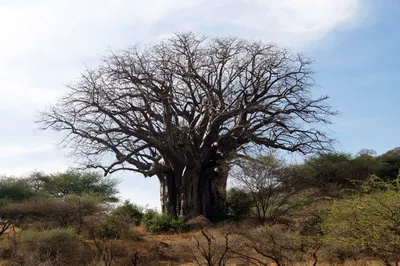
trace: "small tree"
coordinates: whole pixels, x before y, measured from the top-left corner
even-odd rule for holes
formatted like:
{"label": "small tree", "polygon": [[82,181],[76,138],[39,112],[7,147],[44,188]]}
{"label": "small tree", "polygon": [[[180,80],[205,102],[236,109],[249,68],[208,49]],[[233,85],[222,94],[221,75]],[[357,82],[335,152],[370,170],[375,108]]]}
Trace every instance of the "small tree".
{"label": "small tree", "polygon": [[340,191],[346,188],[352,187],[352,169],[351,164],[352,158],[350,154],[342,153],[324,153],[322,154],[318,154],[307,159],[304,164],[302,169],[306,175],[308,186],[312,187],[317,189],[321,196],[326,196],[337,197],[341,195]]}
{"label": "small tree", "polygon": [[379,161],[375,155],[376,154],[373,150],[369,150],[363,149],[352,159],[351,164],[352,175],[351,176],[351,181],[365,181],[369,179],[372,174],[377,174],[381,166]]}
{"label": "small tree", "polygon": [[118,192],[117,188],[118,180],[109,177],[105,177],[100,174],[96,172],[81,172],[73,170],[68,170],[68,171],[51,175],[49,179],[46,180],[43,186],[43,190],[49,193],[54,196],[59,197],[65,197],[69,195],[94,195],[103,197],[110,201],[117,201],[116,195]]}
{"label": "small tree", "polygon": [[38,193],[41,192],[46,193],[44,189],[44,186],[51,180],[51,176],[39,171],[35,171],[31,173],[27,176],[28,177],[23,178],[26,184],[28,184],[31,188],[33,190]]}
{"label": "small tree", "polygon": [[374,175],[369,181],[365,182],[363,186],[364,193],[345,200],[339,200],[334,203],[324,221],[324,230],[327,235],[326,240],[330,243],[337,243],[346,247],[359,249],[360,251],[369,252],[378,257],[388,266],[393,265],[392,262],[397,264],[400,260],[400,177],[392,182],[386,182]]}
{"label": "small tree", "polygon": [[14,178],[10,177],[6,177],[2,176],[4,177],[0,177],[0,204],[6,204],[7,202],[20,201],[21,201],[32,198],[38,195],[26,181],[22,179]]}
{"label": "small tree", "polygon": [[266,157],[255,159],[250,159],[239,161],[240,168],[238,168],[231,174],[234,180],[236,185],[250,195],[253,205],[255,208],[257,216],[261,224],[264,224],[268,217],[269,218],[274,219],[290,210],[292,208],[298,205],[301,201],[293,202],[293,198],[301,191],[302,187],[297,184],[295,173],[292,168],[284,166],[283,162],[279,160],[271,155]]}
{"label": "small tree", "polygon": [[398,172],[400,168],[400,147],[397,147],[377,157],[380,163],[379,165],[379,169],[377,170],[376,174],[380,177],[387,180],[391,180],[396,179]]}

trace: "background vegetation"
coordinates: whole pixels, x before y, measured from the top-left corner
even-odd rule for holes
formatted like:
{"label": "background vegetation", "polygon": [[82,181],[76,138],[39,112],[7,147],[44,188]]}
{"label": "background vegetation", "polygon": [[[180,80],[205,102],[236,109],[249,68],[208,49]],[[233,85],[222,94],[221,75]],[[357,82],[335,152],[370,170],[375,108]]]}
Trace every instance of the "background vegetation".
{"label": "background vegetation", "polygon": [[385,265],[396,265],[400,260],[400,149],[396,148],[379,156],[366,149],[355,155],[336,153],[321,154],[308,157],[303,163],[291,165],[273,155],[266,157],[241,159],[230,173],[231,186],[227,199],[229,216],[223,221],[213,224],[202,216],[187,220],[140,207],[128,201],[116,203],[118,197],[117,180],[92,172],[68,171],[54,174],[34,173],[25,177],[0,177],[0,215],[2,223],[0,229],[0,253],[2,265],[176,265],[188,263],[200,265],[271,265],[293,265],[297,263],[304,265],[359,263],[375,262]]}

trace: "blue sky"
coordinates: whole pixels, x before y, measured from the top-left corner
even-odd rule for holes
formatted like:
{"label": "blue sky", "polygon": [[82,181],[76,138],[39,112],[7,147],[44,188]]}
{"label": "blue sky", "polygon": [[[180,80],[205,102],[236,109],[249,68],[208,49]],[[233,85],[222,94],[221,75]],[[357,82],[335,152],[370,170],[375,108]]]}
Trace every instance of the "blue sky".
{"label": "blue sky", "polygon": [[316,78],[323,92],[331,96],[331,102],[342,114],[334,120],[335,124],[330,128],[339,142],[338,149],[347,152],[354,153],[363,148],[368,148],[376,150],[378,154],[400,145],[397,138],[400,127],[399,120],[400,106],[398,102],[400,94],[399,86],[400,76],[399,54],[398,49],[400,45],[400,2],[393,0],[370,2],[369,13],[360,24],[353,29],[345,30],[335,30],[324,39],[312,45],[308,53],[317,63],[315,67],[317,73]]}
{"label": "blue sky", "polygon": [[[332,136],[338,140],[337,150],[354,153],[363,148],[375,149],[379,154],[400,145],[396,135],[399,130],[398,115],[400,107],[397,103],[400,66],[398,48],[400,44],[400,0],[252,0],[149,0],[145,1],[133,0],[66,0],[8,1],[0,1],[0,117],[0,173],[11,175],[22,175],[34,170],[49,172],[62,171],[74,162],[68,155],[68,151],[57,148],[56,143],[63,137],[53,132],[38,133],[33,122],[38,110],[42,110],[65,92],[65,85],[76,79],[86,66],[95,67],[108,48],[119,49],[137,42],[144,43],[154,42],[175,32],[192,30],[209,36],[224,36],[228,35],[277,43],[288,47],[297,52],[305,52],[316,61],[314,68],[319,89],[317,93],[331,95],[330,103],[342,114],[333,119],[334,124],[328,128]],[[120,187],[122,198],[128,198],[142,205],[157,207],[159,203],[158,182],[156,178],[145,178],[131,173],[123,173],[116,176],[122,180]]]}

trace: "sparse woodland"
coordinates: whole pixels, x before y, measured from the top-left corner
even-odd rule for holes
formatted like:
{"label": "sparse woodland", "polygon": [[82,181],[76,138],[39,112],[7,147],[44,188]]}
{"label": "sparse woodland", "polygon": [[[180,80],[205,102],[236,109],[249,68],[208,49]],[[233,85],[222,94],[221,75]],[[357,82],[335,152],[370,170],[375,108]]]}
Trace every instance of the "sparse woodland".
{"label": "sparse woodland", "polygon": [[[317,95],[311,60],[302,54],[295,54],[278,46],[233,38],[208,39],[189,33],[175,35],[156,44],[142,48],[137,45],[104,58],[100,67],[86,70],[79,81],[69,86],[69,93],[42,113],[38,122],[42,130],[54,130],[63,134],[63,144],[71,148],[81,164],[81,168],[53,174],[36,172],[26,176],[1,176],[0,183],[0,265],[220,265],[399,265],[400,258],[400,147],[379,155],[368,149],[353,155],[334,151],[334,141],[322,130],[336,113],[328,104],[329,97]],[[118,202],[118,181],[111,176],[115,171],[129,171],[160,179],[161,212],[144,208],[128,201]],[[304,160],[290,164],[285,158],[284,153],[304,154]]]}

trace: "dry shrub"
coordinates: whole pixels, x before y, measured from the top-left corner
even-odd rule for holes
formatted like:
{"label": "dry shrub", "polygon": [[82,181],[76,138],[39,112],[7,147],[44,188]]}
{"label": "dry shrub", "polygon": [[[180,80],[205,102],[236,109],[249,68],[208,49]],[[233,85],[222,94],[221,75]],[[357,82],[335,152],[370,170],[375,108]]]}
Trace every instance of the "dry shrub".
{"label": "dry shrub", "polygon": [[[136,248],[131,248],[128,259],[124,259],[128,262],[132,263],[134,259],[138,265],[150,266],[157,265],[182,265],[179,263],[187,263],[187,261],[191,259],[188,255],[188,246],[186,245],[184,246],[178,243],[168,243],[164,241],[158,241],[143,242],[140,250],[145,250],[145,252],[136,252],[139,250],[136,245]],[[128,265],[134,265],[133,263]]]}
{"label": "dry shrub", "polygon": [[195,244],[190,250],[190,256],[193,261],[198,265],[221,266],[227,265],[228,261],[232,256],[230,251],[232,243],[231,243],[229,238],[230,234],[228,233],[224,235],[223,240],[218,240],[216,236],[210,232],[205,229],[202,229],[200,237],[194,236]]}
{"label": "dry shrub", "polygon": [[172,259],[172,258],[169,253],[170,245],[167,243],[163,241],[161,241],[149,247],[148,252],[154,259],[161,260],[168,260]]}
{"label": "dry shrub", "polygon": [[191,219],[186,222],[186,225],[188,225],[190,229],[199,229],[208,228],[212,226],[213,225],[210,220],[205,217],[201,215]]}
{"label": "dry shrub", "polygon": [[121,219],[127,216],[119,217],[112,215],[96,215],[94,216],[90,216],[85,218],[83,229],[85,236],[93,241],[97,253],[92,265],[103,265],[107,266],[112,265],[137,265],[138,259],[138,253],[135,249],[128,245],[131,242],[118,240],[121,238],[125,240],[136,240],[140,239],[140,235],[131,228],[132,224],[132,219]]}
{"label": "dry shrub", "polygon": [[3,240],[4,241],[0,242],[0,260],[8,260],[12,259],[13,256],[15,252],[15,246],[10,243],[9,241]]}
{"label": "dry shrub", "polygon": [[319,252],[321,260],[328,262],[330,265],[334,265],[343,264],[347,261],[351,260],[358,261],[359,256],[360,257],[367,257],[367,254],[363,254],[363,252],[359,249],[352,247],[348,247],[338,244],[340,245],[329,243],[324,244]]}
{"label": "dry shrub", "polygon": [[109,266],[113,264],[119,258],[124,258],[128,256],[129,252],[127,246],[119,242],[118,242],[114,239],[104,239],[98,240],[94,239],[94,242],[98,252],[97,256],[97,261],[102,262],[103,262],[105,266]]}
{"label": "dry shrub", "polygon": [[62,265],[82,265],[79,253],[80,241],[78,237],[72,229],[52,229],[54,230],[42,231],[33,231],[31,230],[22,232],[20,238],[20,244],[16,260],[18,260],[21,265],[51,265],[55,266]]}
{"label": "dry shrub", "polygon": [[96,251],[96,255],[94,259],[90,265],[102,265],[106,266],[117,265],[143,265],[140,261],[141,257],[137,249],[133,247],[130,243],[115,239],[94,239],[93,241]]}
{"label": "dry shrub", "polygon": [[89,216],[85,217],[83,224],[83,232],[86,238],[93,239],[93,238],[100,239],[106,238],[113,239],[137,240],[141,240],[141,236],[138,232],[134,230],[132,222],[128,217],[124,216],[104,215],[97,215]]}
{"label": "dry shrub", "polygon": [[261,226],[251,230],[243,231],[240,238],[242,242],[240,247],[235,249],[231,249],[231,252],[242,257],[250,263],[258,265],[269,265],[274,262],[277,266],[292,265],[296,262],[304,262],[309,259],[306,257],[309,255],[302,237],[295,231],[286,226],[280,225],[273,225],[271,226]]}
{"label": "dry shrub", "polygon": [[65,228],[70,227],[74,227],[79,232],[83,225],[83,221],[85,216],[91,215],[105,211],[105,207],[98,198],[86,196],[71,196],[66,198],[51,198],[30,200],[18,203],[12,203],[0,208],[0,216],[9,217],[18,220],[23,220],[26,222],[33,221],[37,229],[49,229],[61,227]]}

